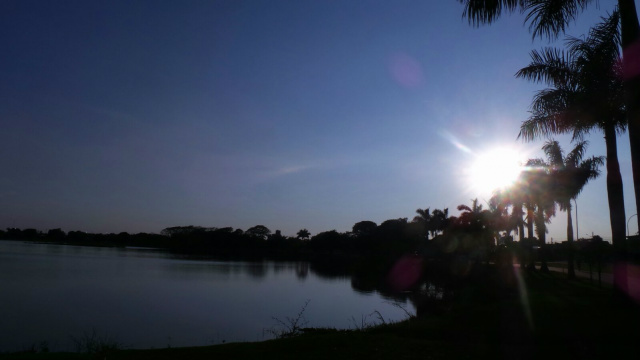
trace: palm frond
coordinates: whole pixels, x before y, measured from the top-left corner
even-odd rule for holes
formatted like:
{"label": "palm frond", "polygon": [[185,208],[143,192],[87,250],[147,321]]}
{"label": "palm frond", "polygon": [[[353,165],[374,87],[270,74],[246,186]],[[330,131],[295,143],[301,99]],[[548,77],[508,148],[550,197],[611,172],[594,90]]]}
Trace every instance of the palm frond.
{"label": "palm frond", "polygon": [[559,144],[557,140],[550,140],[544,143],[542,148],[545,154],[546,154],[547,160],[550,166],[555,167],[562,167],[564,164],[563,155],[563,151]]}
{"label": "palm frond", "polygon": [[604,156],[594,156],[590,158],[583,161],[580,165],[581,170],[588,174],[588,179],[594,179],[600,175],[600,167],[604,165],[606,157]]}
{"label": "palm frond", "polygon": [[[625,126],[625,112],[622,82],[620,77],[619,48],[619,15],[615,12],[592,29],[586,39],[567,37],[568,50],[564,51],[550,48],[531,52],[531,65],[520,70],[515,76],[538,82],[545,82],[552,87],[537,92],[532,102],[530,118],[523,123],[518,138],[522,137],[526,141],[532,140],[538,137],[548,137],[552,134],[573,132],[573,140],[580,140],[595,127],[602,128],[613,122],[617,131],[623,131]],[[544,2],[539,0],[539,7]],[[557,3],[565,2],[558,0]]]}
{"label": "palm frond", "polygon": [[601,156],[597,157],[595,156],[581,162],[578,167],[573,169],[572,180],[572,185],[568,189],[568,197],[571,199],[575,198],[581,193],[585,186],[589,181],[598,177],[601,174],[600,167],[604,165],[605,157]]}
{"label": "palm frond", "polygon": [[568,109],[571,109],[573,104],[576,103],[576,97],[577,93],[572,89],[563,88],[549,88],[538,91],[534,96],[531,106],[532,111],[537,114],[547,114],[564,112]]}
{"label": "palm frond", "polygon": [[528,159],[526,163],[525,162],[525,166],[532,168],[543,168],[547,167],[548,164],[544,161],[544,159],[539,158],[536,158],[532,159]]}
{"label": "palm frond", "polygon": [[533,38],[540,37],[546,37],[551,40],[556,38],[560,33],[565,31],[570,22],[574,21],[576,17],[593,0],[530,0],[526,2],[525,9],[526,14],[525,22],[530,22],[529,30],[532,34]]}
{"label": "palm frond", "polygon": [[567,154],[564,162],[565,166],[569,167],[574,168],[579,166],[586,151],[588,145],[588,141],[579,141],[575,146],[572,151]]}
{"label": "palm frond", "polygon": [[591,43],[598,44],[597,48],[603,53],[612,56],[615,60],[620,56],[621,42],[620,19],[619,11],[617,9],[607,17],[601,17],[602,21],[591,28],[587,37],[586,42]]}
{"label": "palm frond", "polygon": [[530,52],[531,63],[527,66],[519,70],[515,75],[518,78],[523,78],[530,81],[545,83],[550,86],[566,86],[571,83],[571,79],[575,76],[575,72],[570,65],[574,62],[570,54],[561,49],[547,47],[540,51],[534,50]]}
{"label": "palm frond", "polygon": [[468,18],[469,23],[475,26],[478,26],[482,24],[490,24],[503,14],[503,12],[511,13],[518,8],[524,8],[526,1],[524,0],[457,0],[464,5],[463,17]]}
{"label": "palm frond", "polygon": [[516,139],[521,139],[524,141],[532,141],[542,137],[547,138],[553,134],[560,134],[575,131],[568,123],[567,119],[570,118],[561,113],[553,113],[555,112],[545,113],[533,112],[531,116],[521,124],[520,131]]}
{"label": "palm frond", "polygon": [[424,218],[428,218],[430,215],[430,208],[423,209],[425,210],[419,208],[419,209],[416,210],[416,213],[420,216]]}

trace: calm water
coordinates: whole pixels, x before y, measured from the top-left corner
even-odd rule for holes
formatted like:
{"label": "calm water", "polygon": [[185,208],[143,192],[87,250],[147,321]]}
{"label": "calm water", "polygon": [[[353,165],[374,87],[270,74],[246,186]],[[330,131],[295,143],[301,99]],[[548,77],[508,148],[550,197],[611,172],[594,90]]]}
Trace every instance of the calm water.
{"label": "calm water", "polygon": [[[145,249],[122,249],[36,244],[0,240],[0,351],[20,351],[45,341],[52,351],[75,350],[73,339],[95,331],[99,336],[113,338],[127,348],[157,348],[215,344],[234,341],[259,341],[272,338],[268,330],[277,328],[275,318],[295,317],[306,301],[310,300],[304,314],[309,326],[320,327],[353,328],[360,325],[362,318],[377,310],[388,322],[405,318],[405,313],[379,294],[358,292],[352,289],[350,277],[321,277],[314,273],[307,262],[230,262],[178,259],[160,251]],[[408,311],[415,312],[411,303],[401,303]],[[367,322],[376,322],[376,317],[368,317]]]}

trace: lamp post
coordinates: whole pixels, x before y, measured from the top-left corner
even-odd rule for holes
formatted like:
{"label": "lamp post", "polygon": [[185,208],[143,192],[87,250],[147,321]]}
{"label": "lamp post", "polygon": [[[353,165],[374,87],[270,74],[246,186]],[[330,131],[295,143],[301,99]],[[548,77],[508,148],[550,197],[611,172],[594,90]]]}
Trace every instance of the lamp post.
{"label": "lamp post", "polygon": [[637,214],[634,214],[630,216],[627,221],[627,237],[629,237],[629,221],[635,216],[637,216]]}

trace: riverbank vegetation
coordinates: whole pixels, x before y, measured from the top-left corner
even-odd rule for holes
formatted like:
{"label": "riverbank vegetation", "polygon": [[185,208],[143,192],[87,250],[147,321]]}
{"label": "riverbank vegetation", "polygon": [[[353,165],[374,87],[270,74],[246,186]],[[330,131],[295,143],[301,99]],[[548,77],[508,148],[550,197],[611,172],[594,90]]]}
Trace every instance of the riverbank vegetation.
{"label": "riverbank vegetation", "polygon": [[[491,265],[478,267],[463,277],[456,278],[460,283],[455,296],[444,300],[438,311],[431,311],[398,323],[380,325],[359,330],[306,329],[298,336],[255,343],[234,343],[203,347],[157,349],[153,350],[118,350],[107,353],[107,359],[224,359],[251,358],[274,359],[341,359],[364,358],[374,359],[508,358],[528,359],[545,358],[579,358],[588,359],[615,358],[637,358],[640,354],[640,347],[637,341],[637,325],[640,320],[640,309],[629,302],[617,302],[608,287],[601,288],[590,284],[587,280],[568,280],[560,274],[533,273],[508,266],[499,267]],[[96,358],[95,354],[61,353],[0,354],[0,359],[29,359]]]}

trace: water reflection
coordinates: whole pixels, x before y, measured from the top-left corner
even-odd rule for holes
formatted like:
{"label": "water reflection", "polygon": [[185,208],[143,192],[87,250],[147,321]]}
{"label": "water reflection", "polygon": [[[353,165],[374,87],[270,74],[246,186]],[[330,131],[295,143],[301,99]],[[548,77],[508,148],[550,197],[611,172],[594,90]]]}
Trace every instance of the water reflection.
{"label": "water reflection", "polygon": [[276,275],[280,273],[287,273],[294,272],[296,276],[299,280],[303,280],[309,276],[310,268],[310,263],[305,261],[289,262],[274,262],[270,261],[250,262],[242,262],[240,261],[232,262],[212,260],[205,261],[201,260],[184,260],[184,257],[180,257],[180,261],[168,263],[164,265],[165,272],[174,273],[212,273],[222,275],[227,275],[231,274],[242,275],[255,279],[263,279],[271,273]]}
{"label": "water reflection", "polygon": [[[293,273],[298,281],[305,281],[309,276],[332,281],[348,280],[354,292],[366,295],[377,294],[388,300],[405,302],[411,298],[429,296],[440,300],[444,299],[445,288],[450,287],[433,268],[426,269],[420,261],[409,265],[419,269],[419,273],[407,275],[406,271],[395,276],[404,281],[408,277],[414,278],[409,285],[397,286],[398,279],[390,279],[390,272],[394,272],[394,266],[385,259],[375,258],[349,259],[342,258],[324,259],[313,259],[309,261],[270,261],[266,260],[250,261],[222,261],[215,258],[165,252],[159,249],[137,247],[117,248],[106,248],[69,245],[39,244],[4,241],[0,243],[0,255],[17,258],[27,253],[31,256],[37,255],[61,257],[104,258],[116,257],[120,258],[157,260],[161,259],[174,260],[162,263],[163,271],[169,274],[215,274],[217,279],[221,276],[228,277],[235,275],[257,280],[266,279],[270,274],[276,276],[282,273]],[[435,290],[439,295],[433,296]]]}
{"label": "water reflection", "polygon": [[388,322],[406,318],[405,312],[390,305],[388,301],[399,301],[412,312],[416,311],[409,292],[394,293],[385,280],[385,266],[373,261],[346,259],[277,262],[264,260],[232,261],[173,254],[149,249],[99,248],[0,241],[0,278],[3,294],[3,305],[0,309],[0,351],[18,350],[31,344],[47,341],[52,351],[73,350],[70,336],[77,337],[95,328],[99,333],[107,333],[131,348],[165,347],[170,337],[172,346],[206,345],[223,341],[258,341],[267,339],[265,330],[273,326],[273,317],[285,318],[296,314],[307,300],[311,299],[305,315],[312,327],[351,328],[351,319],[379,311]]}

